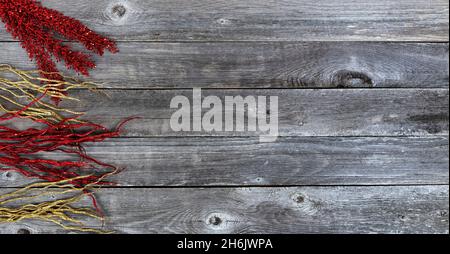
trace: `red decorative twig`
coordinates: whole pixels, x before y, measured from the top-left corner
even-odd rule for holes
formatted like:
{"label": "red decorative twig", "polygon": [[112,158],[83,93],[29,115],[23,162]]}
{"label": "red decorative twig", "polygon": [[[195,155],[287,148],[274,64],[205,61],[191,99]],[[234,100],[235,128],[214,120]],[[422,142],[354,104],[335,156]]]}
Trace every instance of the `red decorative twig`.
{"label": "red decorative twig", "polygon": [[[115,130],[109,130],[99,125],[90,123],[68,123],[72,119],[67,119],[57,124],[41,121],[39,121],[47,126],[39,129],[35,128],[30,128],[23,130],[18,130],[4,126],[0,126],[0,164],[7,167],[0,167],[0,170],[14,170],[26,176],[53,182],[63,180],[80,176],[80,172],[97,174],[88,178],[84,178],[73,184],[79,187],[95,182],[105,174],[117,170],[115,166],[101,162],[87,155],[82,147],[83,143],[100,142],[106,139],[119,136],[120,130],[125,123],[131,120],[131,118],[123,121]],[[78,159],[74,161],[60,161],[49,159],[36,159],[37,156],[46,152],[53,152],[69,154],[77,157]],[[4,119],[9,119],[12,117],[7,115],[0,118],[0,122]],[[100,182],[101,185],[109,185],[109,182]]]}
{"label": "red decorative twig", "polygon": [[[88,142],[100,142],[106,139],[119,136],[122,126],[134,118],[127,119],[121,122],[115,130],[110,130],[100,125],[87,122],[75,122],[76,117],[72,118],[66,118],[57,123],[52,123],[46,120],[33,120],[45,127],[39,128],[30,128],[23,130],[18,130],[5,126],[0,125],[0,171],[5,170],[14,170],[28,177],[34,177],[49,181],[58,181],[78,177],[80,171],[85,171],[89,169],[95,173],[103,171],[98,170],[100,167],[109,169],[108,174],[112,171],[117,171],[116,167],[99,161],[87,155],[81,145]],[[58,152],[77,156],[78,161],[60,161],[45,159],[41,159],[29,158],[44,152]],[[0,117],[0,123],[20,117],[21,113],[34,105],[44,98],[47,92],[46,90],[41,96],[37,97],[27,105],[20,110],[14,113],[7,113]],[[86,178],[80,179],[75,185],[81,187],[93,182],[97,182],[102,176],[101,174]],[[110,184],[105,182],[99,182],[99,184]]]}

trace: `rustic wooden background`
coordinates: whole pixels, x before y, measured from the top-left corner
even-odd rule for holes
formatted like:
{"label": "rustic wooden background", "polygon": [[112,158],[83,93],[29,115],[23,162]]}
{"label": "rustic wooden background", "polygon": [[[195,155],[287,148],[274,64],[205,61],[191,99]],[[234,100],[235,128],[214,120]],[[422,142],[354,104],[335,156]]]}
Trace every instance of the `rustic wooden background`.
{"label": "rustic wooden background", "polygon": [[[112,126],[125,116],[138,115],[144,118],[127,126],[123,137],[87,147],[89,152],[101,159],[128,168],[115,178],[123,187],[99,190],[99,201],[109,215],[107,227],[121,233],[449,233],[449,227],[449,51],[449,4],[447,0],[203,0],[79,0],[75,1],[43,0],[44,4],[81,20],[94,29],[118,40],[121,53],[97,59],[98,67],[92,74],[92,79],[105,81],[109,98],[82,91],[76,93],[84,102],[67,105],[87,112],[90,119]],[[177,133],[170,130],[169,121],[172,111],[168,105],[173,95],[190,95],[192,86],[204,88],[204,95],[276,95],[280,97],[280,138],[274,143],[259,143],[257,133]],[[2,28],[0,32],[0,62],[27,69],[35,68],[17,42]],[[61,228],[45,223],[25,221],[20,223],[0,225],[0,233],[62,233]],[[0,193],[28,183],[26,179],[12,172],[0,174]]]}

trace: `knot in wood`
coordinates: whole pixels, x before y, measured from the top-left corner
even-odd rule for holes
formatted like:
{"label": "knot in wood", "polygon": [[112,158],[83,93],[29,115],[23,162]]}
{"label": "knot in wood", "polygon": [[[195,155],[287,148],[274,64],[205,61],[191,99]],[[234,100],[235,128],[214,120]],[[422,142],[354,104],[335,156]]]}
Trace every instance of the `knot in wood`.
{"label": "knot in wood", "polygon": [[119,17],[123,17],[126,13],[127,10],[126,9],[123,5],[115,5],[112,9],[112,13],[118,16]]}
{"label": "knot in wood", "polygon": [[31,234],[30,230],[22,228],[18,230],[17,233],[18,234]]}
{"label": "knot in wood", "polygon": [[222,224],[222,219],[220,217],[216,216],[212,216],[211,218],[210,216],[209,222],[211,225],[218,226]]}
{"label": "knot in wood", "polygon": [[373,83],[372,79],[366,74],[361,72],[342,70],[336,73],[333,78],[332,83],[337,87],[341,87],[345,88],[350,87],[373,87]]}

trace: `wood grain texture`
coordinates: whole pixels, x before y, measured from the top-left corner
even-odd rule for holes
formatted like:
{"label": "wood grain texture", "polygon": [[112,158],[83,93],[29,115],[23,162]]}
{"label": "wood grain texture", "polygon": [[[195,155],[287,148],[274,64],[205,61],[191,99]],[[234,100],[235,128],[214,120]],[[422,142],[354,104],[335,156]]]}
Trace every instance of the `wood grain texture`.
{"label": "wood grain texture", "polygon": [[[98,192],[99,201],[110,216],[107,222],[108,228],[121,233],[288,233],[444,233],[448,234],[449,212],[448,186],[442,186],[326,187],[257,188],[174,189],[103,189]],[[15,224],[0,224],[0,233],[15,233],[24,228],[32,233],[63,233],[61,229],[50,224],[33,221],[23,221]],[[1,189],[0,193],[5,193],[8,189]],[[99,226],[88,221],[88,225]]]}
{"label": "wood grain texture", "polygon": [[[279,96],[279,136],[393,136],[448,135],[449,121],[449,98],[448,89],[377,89],[373,90],[363,89],[328,89],[322,90],[300,89],[277,89],[255,90],[248,89],[244,90],[203,90],[202,96],[214,95],[224,100],[224,96]],[[110,90],[106,92],[109,97],[87,91],[75,91],[72,95],[81,99],[81,102],[65,102],[61,106],[88,113],[85,119],[107,126],[115,126],[119,121],[132,115],[142,117],[141,119],[132,121],[124,128],[123,135],[136,137],[163,136],[260,136],[268,133],[259,131],[229,132],[224,131],[220,132],[177,132],[173,131],[170,125],[170,117],[179,109],[170,109],[170,102],[175,96],[182,95],[192,99],[192,90]],[[23,128],[27,123],[17,120],[7,125]],[[236,111],[243,113],[241,108]]]}
{"label": "wood grain texture", "polygon": [[[126,169],[112,179],[121,186],[159,187],[180,186],[261,186],[324,185],[356,185],[449,184],[448,137],[421,137],[403,138],[395,137],[389,138],[373,137],[349,138],[327,137],[282,137],[275,143],[260,143],[258,138],[223,138],[181,137],[179,138],[129,138],[113,139],[103,143],[91,144],[86,147],[87,153],[100,160]],[[16,172],[0,172],[0,187],[15,187],[24,186],[31,181]],[[71,158],[59,154],[51,155],[47,154],[46,157],[61,160]]]}
{"label": "wood grain texture", "polygon": [[[449,27],[449,4],[447,0],[283,0],[279,1],[267,0],[80,0],[74,1],[42,0],[43,4],[82,21],[94,30],[118,40],[121,54],[94,58],[99,66],[92,73],[91,79],[103,82],[108,97],[81,90],[73,93],[81,102],[62,103],[64,107],[87,112],[86,119],[111,127],[130,115],[143,117],[127,124],[122,137],[86,146],[87,152],[99,159],[128,169],[113,178],[122,186],[98,190],[99,202],[108,215],[107,228],[123,233],[449,233],[449,143],[448,139],[449,121],[449,62],[448,55]],[[258,138],[262,132],[174,132],[168,122],[175,110],[169,107],[171,99],[178,95],[192,96],[192,87],[209,88],[202,91],[204,96],[279,96],[279,139],[270,143],[261,143]],[[0,30],[0,62],[26,69],[34,69],[25,52],[1,25]],[[55,225],[27,220],[13,224],[0,224],[0,233],[67,233]],[[12,172],[2,172],[0,176],[0,195],[32,181]],[[22,128],[30,126],[30,122],[20,120],[1,124]],[[70,159],[58,154],[46,154],[47,158]],[[86,221],[89,226],[101,227],[92,221]]]}
{"label": "wood grain texture", "polygon": [[[293,42],[191,43],[146,43],[132,42],[118,44],[121,52],[115,55],[107,54],[103,57],[95,57],[97,69],[92,72],[91,79],[106,83],[107,88],[146,88],[190,88],[194,87],[211,88],[334,88],[338,87],[359,88],[448,88],[449,72],[449,60],[448,43],[383,43],[361,42]],[[8,63],[22,69],[36,69],[34,63],[29,61],[26,52],[16,43],[0,43],[0,57],[2,63]],[[65,69],[62,62],[59,69]],[[72,71],[67,73],[75,75]]]}
{"label": "wood grain texture", "polygon": [[[240,40],[337,41],[448,41],[449,37],[449,5],[447,0],[400,0],[396,1],[384,0],[377,1],[365,0],[284,0],[280,1],[266,0],[222,0],[218,1],[204,0],[83,0],[72,1],[43,0],[44,5],[58,10],[72,17],[79,19],[98,32],[112,36],[120,40],[148,40],[157,41],[192,40],[203,41],[222,40]],[[0,33],[0,40],[12,40],[3,28]]]}

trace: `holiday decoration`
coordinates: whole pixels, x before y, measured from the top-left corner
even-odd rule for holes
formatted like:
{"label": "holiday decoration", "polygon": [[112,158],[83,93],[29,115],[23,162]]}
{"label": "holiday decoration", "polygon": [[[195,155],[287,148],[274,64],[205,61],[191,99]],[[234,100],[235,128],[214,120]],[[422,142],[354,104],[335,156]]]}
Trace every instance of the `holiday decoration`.
{"label": "holiday decoration", "polygon": [[[86,196],[90,197],[94,209],[84,215],[104,216],[94,196],[86,187],[96,185],[101,186],[115,184],[104,180],[106,176],[119,172],[117,167],[100,161],[88,155],[82,145],[89,142],[101,142],[108,138],[118,136],[123,125],[133,118],[126,119],[120,123],[116,129],[110,130],[100,125],[78,119],[84,114],[48,104],[43,100],[49,96],[58,98],[62,100],[79,100],[64,94],[70,89],[85,88],[92,90],[96,88],[95,83],[81,82],[67,76],[64,81],[47,82],[53,84],[39,85],[40,81],[49,79],[39,77],[40,71],[24,71],[16,69],[8,65],[0,65],[0,109],[6,113],[0,116],[0,123],[6,123],[0,126],[0,171],[15,171],[27,177],[40,179],[47,182],[32,185],[34,189],[43,186],[54,186],[53,184],[64,182],[83,192],[83,193],[72,198],[65,198],[50,202],[45,202],[38,205],[26,204],[19,208],[10,209],[4,207],[5,202],[0,202],[0,222],[15,221],[34,218],[50,220],[44,214],[53,217],[57,216],[50,210],[43,212],[41,208],[57,207],[61,204],[68,205]],[[39,126],[20,129],[9,127],[5,124],[20,118],[35,123]],[[67,229],[94,232],[80,227],[63,226],[62,222],[53,221]],[[64,154],[64,160],[49,159],[43,158],[47,155],[54,156],[58,154]],[[66,211],[78,214],[81,210]],[[60,84],[64,84],[66,88],[61,88]],[[17,210],[20,215],[14,214]]]}
{"label": "holiday decoration", "polygon": [[[39,71],[24,71],[16,69],[8,65],[0,65],[0,80],[0,109],[6,112],[0,119],[0,123],[19,117],[31,119],[40,124],[40,128],[31,128],[20,130],[0,125],[0,159],[1,171],[11,170],[16,171],[26,176],[48,181],[57,181],[79,176],[78,172],[85,172],[89,171],[98,173],[77,183],[77,186],[82,186],[97,180],[105,172],[116,170],[114,166],[99,161],[87,155],[81,145],[88,142],[100,142],[108,138],[119,136],[120,129],[127,120],[120,124],[116,130],[110,130],[100,125],[87,122],[78,119],[81,113],[58,107],[42,102],[47,94],[65,100],[78,100],[75,98],[66,96],[63,92],[77,88],[95,88],[95,84],[87,82],[79,82],[70,77],[65,77],[65,81],[55,84],[40,86],[39,81],[48,79],[39,78]],[[35,159],[35,155],[45,153],[65,153],[78,159],[67,161],[58,161],[47,159]],[[66,88],[62,89],[57,84],[64,84]],[[73,115],[67,118],[63,113]],[[13,76],[11,81],[7,76]],[[111,184],[103,182],[99,184]]]}
{"label": "holiday decoration", "polygon": [[[113,233],[110,231],[88,227],[79,218],[91,218],[101,221],[103,226],[104,218],[97,210],[86,207],[75,207],[76,204],[81,202],[85,196],[90,195],[95,188],[96,181],[83,187],[76,187],[69,183],[80,181],[90,176],[81,176],[76,178],[68,179],[56,182],[50,182],[36,183],[10,193],[0,195],[0,223],[11,222],[19,222],[23,220],[30,219],[45,221],[54,223],[66,230],[75,231],[97,233]],[[44,199],[51,199],[47,201],[40,201]],[[103,181],[102,177],[99,181]]]}
{"label": "holiday decoration", "polygon": [[[133,118],[123,120],[116,129],[111,130],[100,125],[82,120],[83,113],[61,107],[57,104],[63,100],[78,100],[68,95],[68,91],[75,89],[95,90],[96,84],[89,82],[82,82],[74,78],[65,76],[58,72],[56,61],[64,61],[67,68],[86,76],[96,66],[89,54],[75,50],[62,40],[67,40],[80,43],[88,50],[101,56],[107,50],[115,54],[118,50],[115,42],[94,32],[80,22],[57,11],[46,8],[37,0],[0,0],[0,19],[14,38],[19,40],[31,59],[35,61],[39,70],[35,71],[24,71],[5,64],[0,65],[0,114],[0,154],[0,171],[15,171],[27,177],[40,179],[46,182],[35,183],[16,191],[0,196],[0,222],[17,222],[27,219],[34,219],[52,222],[67,230],[84,232],[105,233],[109,232],[84,226],[78,217],[94,218],[103,222],[103,214],[92,191],[97,187],[115,184],[104,179],[120,171],[117,167],[97,160],[86,153],[84,143],[101,142],[108,138],[117,137],[123,125]],[[27,121],[34,127],[15,128],[10,123],[19,119]],[[82,201],[85,196],[90,198],[93,208],[77,207],[74,205]],[[49,102],[49,98],[55,101],[55,105]],[[50,200],[42,201],[45,196]]]}
{"label": "holiday decoration", "polygon": [[[21,111],[20,116],[36,120],[44,120],[52,123],[56,123],[61,121],[66,117],[61,114],[69,115],[73,117],[80,117],[83,113],[57,107],[48,103],[45,97],[57,98],[60,100],[65,100],[80,101],[77,99],[66,95],[67,91],[75,89],[88,89],[92,91],[98,86],[90,82],[82,82],[70,77],[64,77],[64,81],[56,80],[52,80],[40,77],[41,71],[25,71],[17,69],[5,64],[0,64],[0,112],[14,114]],[[33,106],[26,106],[33,102]],[[47,83],[44,85],[40,84],[43,82]]]}
{"label": "holiday decoration", "polygon": [[[69,123],[70,119],[66,119],[56,124],[49,123],[43,120],[35,120],[46,125],[41,128],[30,128],[23,130],[17,130],[10,127],[0,126],[0,152],[2,155],[0,158],[1,171],[11,170],[16,171],[28,177],[33,177],[48,181],[57,181],[79,176],[78,172],[85,172],[88,170],[99,172],[99,175],[94,175],[74,183],[78,186],[82,186],[98,180],[104,171],[108,172],[117,169],[113,166],[99,161],[91,157],[85,153],[82,144],[89,142],[101,142],[108,138],[115,137],[120,134],[120,130],[125,123],[131,119],[124,120],[116,129],[111,131],[100,125],[86,122],[76,123]],[[59,161],[48,159],[35,159],[35,155],[39,154],[44,152],[63,153],[74,156],[79,159],[68,161]],[[0,122],[12,119],[17,115],[6,114],[0,118]],[[111,184],[106,182],[100,182],[100,184]],[[21,114],[20,110],[15,114]]]}
{"label": "holiday decoration", "polygon": [[[0,18],[5,24],[6,29],[11,33],[13,37],[21,41],[22,47],[27,51],[30,58],[35,60],[38,67],[41,71],[42,77],[52,80],[64,80],[64,77],[59,74],[55,63],[52,58],[52,55],[58,61],[65,61],[66,67],[84,75],[89,75],[89,70],[94,68],[95,64],[89,55],[83,52],[77,51],[70,46],[65,44],[59,37],[63,37],[68,40],[80,42],[88,50],[103,56],[104,51],[108,50],[113,53],[118,51],[115,42],[94,32],[77,20],[66,16],[59,12],[42,6],[41,2],[34,0],[0,0]],[[57,97],[54,101],[58,101]]]}

